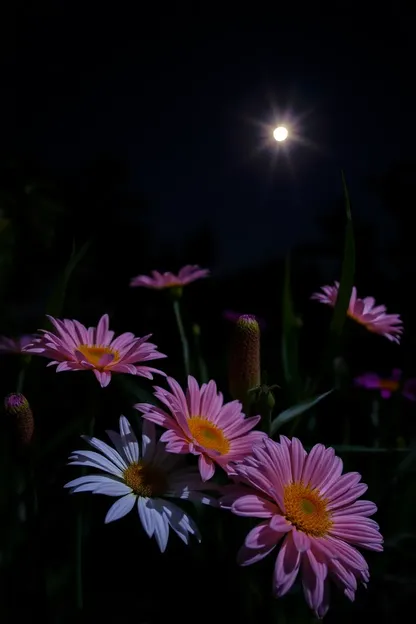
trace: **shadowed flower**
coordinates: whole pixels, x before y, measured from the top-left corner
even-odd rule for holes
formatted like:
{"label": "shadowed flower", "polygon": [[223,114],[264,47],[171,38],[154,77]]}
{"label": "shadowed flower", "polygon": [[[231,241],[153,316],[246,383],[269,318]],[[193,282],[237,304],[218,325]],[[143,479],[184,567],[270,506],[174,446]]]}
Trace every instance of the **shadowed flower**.
{"label": "shadowed flower", "polygon": [[197,265],[186,265],[176,274],[169,272],[162,273],[158,271],[152,271],[150,276],[140,275],[132,279],[130,283],[130,287],[145,287],[160,290],[170,288],[181,288],[196,280],[207,277],[210,273],[208,269],[202,269]]}
{"label": "shadowed flower", "polygon": [[200,536],[197,526],[190,516],[167,498],[174,498],[193,501],[210,505],[217,505],[216,499],[199,491],[212,488],[202,483],[197,470],[186,466],[181,459],[166,452],[162,443],[156,441],[155,428],[152,423],[143,421],[141,449],[127,418],[120,416],[120,434],[113,431],[106,432],[115,448],[96,438],[83,437],[96,451],[76,451],[71,455],[69,465],[78,465],[98,469],[100,473],[80,477],[68,483],[64,487],[71,488],[71,493],[90,492],[119,498],[110,508],[105,519],[105,524],[117,520],[128,514],[137,503],[138,514],[142,525],[150,539],[153,535],[162,553],[166,550],[170,526],[184,543],[189,544],[190,535],[195,535],[200,542]]}
{"label": "shadowed flower", "polygon": [[329,579],[333,580],[350,600],[354,600],[358,581],[365,585],[369,580],[369,571],[367,563],[356,547],[382,552],[383,540],[376,522],[368,517],[378,510],[373,502],[357,499],[368,489],[357,472],[342,474],[343,464],[332,448],[317,444],[307,453],[298,439],[280,436],[280,444],[267,438],[253,450],[253,455],[235,466],[235,471],[242,484],[230,486],[228,494],[220,500],[220,505],[231,510],[236,515],[261,518],[262,522],[249,532],[238,555],[240,565],[250,565],[266,557],[283,540],[276,560],[274,572],[274,590],[278,598],[290,590],[300,571],[306,602],[321,619],[329,609]]}
{"label": "shadowed flower", "polygon": [[153,379],[153,373],[165,375],[162,371],[142,364],[148,361],[167,357],[157,351],[157,347],[148,341],[151,334],[141,338],[137,338],[131,333],[124,333],[114,339],[114,332],[109,330],[109,315],[103,315],[98,324],[97,328],[87,328],[76,320],[65,319],[61,320],[47,316],[56,329],[57,333],[41,329],[42,335],[24,348],[24,352],[40,355],[52,359],[48,366],[57,365],[57,372],[81,370],[92,370],[102,387],[107,386],[110,382],[112,373],[125,373]]}
{"label": "shadowed flower", "polygon": [[245,419],[240,401],[234,401],[224,404],[223,395],[218,392],[214,381],[199,386],[195,378],[189,376],[186,394],[173,378],[167,377],[171,392],[155,386],[155,396],[167,407],[168,411],[150,404],[142,403],[133,406],[142,413],[144,418],[168,429],[161,437],[161,441],[167,443],[166,450],[172,453],[190,453],[199,456],[199,469],[203,481],[210,479],[215,471],[215,463],[227,471],[231,469],[231,463],[240,460],[250,453],[254,444],[263,438],[264,434],[258,431],[251,431],[260,420],[260,415]]}
{"label": "shadowed flower", "polygon": [[390,377],[382,377],[374,372],[367,372],[354,379],[356,385],[371,390],[379,390],[382,398],[387,399],[391,397],[393,393],[400,391],[401,394],[411,401],[416,401],[416,379],[409,379],[401,383],[402,373],[401,369],[393,369]]}
{"label": "shadowed flower", "polygon": [[12,338],[0,336],[0,352],[5,353],[14,353],[19,354],[23,352],[24,347],[33,342],[36,337],[36,335],[29,334],[31,335],[22,335],[18,337]]}
{"label": "shadowed flower", "polygon": [[[362,299],[357,297],[357,292],[356,287],[353,287],[347,313],[348,316],[365,327],[368,331],[385,336],[389,340],[400,344],[400,338],[403,331],[402,322],[399,314],[388,314],[385,305],[377,305],[373,297],[366,297]],[[339,287],[339,282],[335,282],[334,286],[325,286],[321,287],[322,292],[314,293],[311,298],[334,308],[337,300]]]}

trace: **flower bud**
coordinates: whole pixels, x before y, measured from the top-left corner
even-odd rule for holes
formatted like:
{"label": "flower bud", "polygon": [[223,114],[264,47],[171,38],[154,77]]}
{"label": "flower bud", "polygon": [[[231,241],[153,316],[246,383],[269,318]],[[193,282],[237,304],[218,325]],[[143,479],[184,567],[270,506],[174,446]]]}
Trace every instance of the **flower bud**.
{"label": "flower bud", "polygon": [[258,323],[254,316],[248,315],[242,315],[238,319],[235,325],[229,353],[229,390],[232,398],[241,401],[243,405],[244,411],[248,412],[252,396],[248,393],[252,389],[259,386],[261,381],[260,370],[260,328]]}
{"label": "flower bud", "polygon": [[18,443],[22,447],[26,448],[32,443],[34,435],[34,422],[33,413],[27,400],[22,393],[11,393],[5,399],[4,404],[6,412],[14,418],[14,427]]}

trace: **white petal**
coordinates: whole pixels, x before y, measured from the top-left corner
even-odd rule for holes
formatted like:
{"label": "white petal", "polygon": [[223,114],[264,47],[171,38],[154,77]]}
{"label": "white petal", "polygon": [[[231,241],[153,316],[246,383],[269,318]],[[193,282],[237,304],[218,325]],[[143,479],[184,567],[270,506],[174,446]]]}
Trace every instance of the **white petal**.
{"label": "white petal", "polygon": [[106,516],[104,521],[106,524],[121,518],[128,514],[134,506],[137,497],[133,494],[128,495],[123,497],[116,501],[110,508]]}
{"label": "white petal", "polygon": [[170,525],[180,538],[187,544],[189,543],[189,533],[195,535],[199,542],[201,540],[200,533],[196,524],[190,516],[176,505],[170,501],[168,501],[161,499],[157,500],[162,504]]}
{"label": "white petal", "polygon": [[89,491],[95,494],[100,494],[112,496],[123,496],[132,492],[132,490],[124,483],[112,476],[100,475],[88,475],[76,479],[70,482],[63,487],[68,488],[72,488],[70,493],[87,492]]}
{"label": "white petal", "polygon": [[127,464],[117,451],[104,442],[96,438],[92,438],[88,436],[82,436],[89,444],[98,450],[102,453],[119,468],[123,471],[127,468]]}
{"label": "white petal", "polygon": [[93,493],[111,496],[124,496],[132,493],[132,489],[124,483],[112,481],[108,481],[107,483],[102,483],[96,487]]}
{"label": "white petal", "polygon": [[120,433],[123,445],[124,450],[129,461],[129,463],[133,463],[138,462],[140,458],[139,451],[139,447],[137,439],[133,431],[129,422],[126,417],[120,415]]}
{"label": "white petal", "polygon": [[183,500],[187,500],[213,506],[218,508],[218,503],[217,499],[204,493],[196,491],[183,490],[175,493],[174,491],[164,494],[167,496],[171,496],[175,498],[179,498]]}
{"label": "white petal", "polygon": [[151,501],[154,509],[154,518],[155,528],[154,535],[161,552],[165,552],[167,546],[169,534],[169,525],[168,518],[164,511],[163,505],[163,501],[160,501],[157,499]]}
{"label": "white petal", "polygon": [[131,464],[130,463],[129,459],[128,459],[124,448],[123,445],[122,439],[119,433],[110,430],[106,430],[106,432],[111,441],[117,450],[120,456],[126,464],[127,465]]}
{"label": "white petal", "polygon": [[98,484],[113,478],[105,475],[97,475],[93,474],[91,475],[87,475],[79,477],[71,481],[64,485],[64,488],[72,488],[88,483],[93,483]]}
{"label": "white petal", "polygon": [[149,538],[152,538],[155,528],[153,514],[153,510],[149,503],[151,499],[143,497],[138,497],[138,511],[141,522],[144,529]]}
{"label": "white petal", "polygon": [[151,461],[153,457],[155,451],[156,443],[156,432],[154,423],[144,419],[142,421],[142,455],[143,459],[147,461]]}
{"label": "white petal", "polygon": [[107,458],[94,451],[75,451],[70,457],[70,465],[75,465],[88,466],[101,469],[120,478],[124,477],[122,471]]}

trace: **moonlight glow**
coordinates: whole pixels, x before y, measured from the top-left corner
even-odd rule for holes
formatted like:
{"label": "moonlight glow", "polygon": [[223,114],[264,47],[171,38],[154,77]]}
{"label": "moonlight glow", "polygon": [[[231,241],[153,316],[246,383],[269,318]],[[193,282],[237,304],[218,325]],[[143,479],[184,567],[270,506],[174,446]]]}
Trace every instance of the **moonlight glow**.
{"label": "moonlight glow", "polygon": [[276,141],[281,142],[285,140],[288,136],[288,130],[283,126],[278,126],[273,132],[273,136]]}

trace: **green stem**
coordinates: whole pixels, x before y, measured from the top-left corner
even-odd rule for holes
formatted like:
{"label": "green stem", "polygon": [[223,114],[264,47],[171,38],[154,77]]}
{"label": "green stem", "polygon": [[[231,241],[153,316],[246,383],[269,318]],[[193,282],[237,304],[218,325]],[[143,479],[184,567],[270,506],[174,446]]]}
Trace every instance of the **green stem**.
{"label": "green stem", "polygon": [[350,421],[348,415],[344,417],[343,437],[343,445],[347,446],[350,444],[351,432]]}
{"label": "green stem", "polygon": [[[84,523],[84,509],[81,507],[78,511],[76,521],[76,549],[75,553],[76,559],[76,601],[77,609],[79,612],[83,610],[84,603],[83,588],[83,545]],[[95,418],[93,414],[89,419],[88,433],[92,438],[95,424]],[[87,471],[84,467],[81,472],[81,476],[86,476]]]}
{"label": "green stem", "polygon": [[[82,569],[83,557],[82,559],[83,551],[83,513],[81,508],[77,514],[76,523],[76,600],[77,610],[82,612],[83,606],[83,578]],[[83,468],[82,473],[85,474],[85,470]]]}
{"label": "green stem", "polygon": [[194,348],[197,355],[198,368],[199,380],[200,383],[207,383],[209,379],[208,374],[206,363],[202,355],[201,347],[200,342],[199,333],[194,331]]}
{"label": "green stem", "polygon": [[176,297],[173,301],[173,305],[175,317],[182,345],[183,356],[185,372],[187,377],[190,373],[190,368],[189,347],[184,328],[181,315],[179,300]]}
{"label": "green stem", "polygon": [[22,393],[25,378],[26,370],[26,366],[23,366],[20,370],[17,379],[16,388],[16,392],[18,393]]}
{"label": "green stem", "polygon": [[37,488],[38,476],[38,466],[36,448],[31,448],[26,458],[27,505],[29,522],[31,526],[33,550],[33,557],[36,593],[36,602],[37,606],[40,610],[43,621],[49,621],[49,611],[48,596],[43,544],[45,539],[39,506],[38,487]]}

